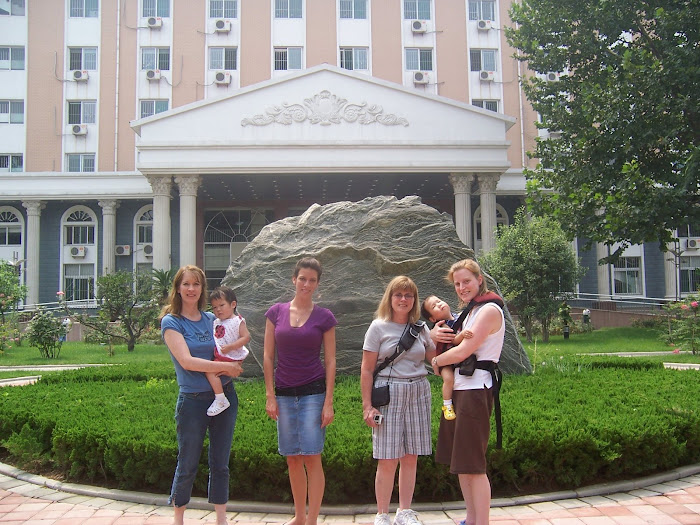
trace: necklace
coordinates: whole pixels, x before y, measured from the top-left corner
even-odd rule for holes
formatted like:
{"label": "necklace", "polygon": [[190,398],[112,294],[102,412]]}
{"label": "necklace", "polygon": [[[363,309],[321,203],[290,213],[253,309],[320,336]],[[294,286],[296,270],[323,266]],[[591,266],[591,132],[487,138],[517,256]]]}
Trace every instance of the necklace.
{"label": "necklace", "polygon": [[290,321],[291,319],[291,310],[294,309],[294,315],[295,322],[291,323],[293,327],[299,327],[307,321],[314,307],[313,302],[309,307],[302,309],[297,306],[293,303],[290,303]]}

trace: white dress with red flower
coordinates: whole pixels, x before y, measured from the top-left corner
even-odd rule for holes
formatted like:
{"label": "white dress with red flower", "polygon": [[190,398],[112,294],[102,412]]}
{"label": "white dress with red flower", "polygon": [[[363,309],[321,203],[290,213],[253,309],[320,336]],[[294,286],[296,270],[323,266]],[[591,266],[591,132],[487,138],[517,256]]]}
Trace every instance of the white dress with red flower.
{"label": "white dress with red flower", "polygon": [[239,328],[241,323],[245,321],[240,315],[235,315],[230,318],[222,320],[218,318],[214,320],[213,329],[216,348],[214,355],[214,360],[223,361],[241,361],[249,354],[249,350],[244,345],[227,353],[223,353],[221,349],[227,345],[234,342],[240,338]]}

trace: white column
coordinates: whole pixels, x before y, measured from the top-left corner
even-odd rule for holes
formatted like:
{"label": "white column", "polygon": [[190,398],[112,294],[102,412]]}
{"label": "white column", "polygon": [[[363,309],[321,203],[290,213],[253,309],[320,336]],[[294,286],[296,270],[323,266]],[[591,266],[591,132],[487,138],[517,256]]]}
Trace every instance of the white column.
{"label": "white column", "polygon": [[458,236],[463,243],[469,247],[473,247],[472,236],[472,231],[471,192],[471,186],[473,179],[473,175],[465,173],[450,173],[449,178],[450,182],[453,186],[455,202],[455,225]]}
{"label": "white column", "polygon": [[[606,263],[607,264],[599,264],[597,267],[598,293],[601,300],[607,300],[612,298],[610,286],[611,277],[610,275],[611,269],[610,265]],[[598,260],[605,258],[609,255],[608,247],[602,243],[596,243],[596,256]]]}
{"label": "white column", "polygon": [[27,211],[27,225],[26,240],[27,252],[25,266],[25,271],[27,291],[25,306],[31,308],[39,302],[39,274],[40,252],[40,219],[41,211],[47,204],[41,201],[23,201],[22,204]]}
{"label": "white column", "polygon": [[153,269],[168,270],[171,268],[171,228],[170,205],[170,194],[172,183],[170,176],[146,176],[152,187],[153,195]]}
{"label": "white column", "polygon": [[177,176],[174,181],[178,184],[180,195],[180,265],[192,264],[196,264],[196,213],[197,191],[201,181],[200,176]]}
{"label": "white column", "polygon": [[665,294],[666,299],[671,299],[680,300],[679,267],[675,264],[680,262],[676,255],[680,255],[680,244],[671,242],[667,244],[667,251],[663,253],[664,259]]}
{"label": "white column", "polygon": [[489,252],[495,245],[495,229],[497,224],[496,213],[496,196],[495,192],[500,176],[492,174],[479,174],[478,178],[480,194],[481,214],[481,227],[482,245],[481,249],[483,253]]}
{"label": "white column", "polygon": [[115,254],[116,232],[116,211],[120,203],[116,200],[102,200],[97,202],[102,209],[102,240],[103,244],[102,251],[102,260],[103,268],[102,275],[114,273],[115,269]]}

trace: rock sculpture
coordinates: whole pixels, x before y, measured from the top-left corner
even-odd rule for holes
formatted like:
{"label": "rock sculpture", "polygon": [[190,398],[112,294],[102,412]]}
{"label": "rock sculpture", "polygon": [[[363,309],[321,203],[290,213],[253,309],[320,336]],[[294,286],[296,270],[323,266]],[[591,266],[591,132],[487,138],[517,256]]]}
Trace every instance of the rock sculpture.
{"label": "rock sculpture", "polygon": [[[337,335],[337,373],[359,373],[364,335],[371,321],[386,284],[396,275],[405,274],[415,281],[422,299],[429,294],[435,294],[447,300],[457,309],[455,291],[444,278],[452,262],[467,258],[474,258],[474,252],[460,241],[450,217],[424,204],[415,196],[403,198],[380,196],[356,202],[339,202],[321,206],[314,204],[300,216],[287,218],[266,226],[229,267],[222,283],[235,289],[240,307],[239,311],[246,319],[251,336],[251,353],[244,366],[246,375],[260,375],[262,371],[263,342],[266,310],[275,302],[291,300],[293,296],[292,273],[296,261],[305,256],[316,256],[323,264],[323,273],[315,301],[333,312],[338,320]],[[507,373],[525,373],[531,371],[530,363],[517,335],[510,315],[506,312],[506,340],[501,360],[501,369]],[[490,289],[497,289],[493,280],[489,279]]]}

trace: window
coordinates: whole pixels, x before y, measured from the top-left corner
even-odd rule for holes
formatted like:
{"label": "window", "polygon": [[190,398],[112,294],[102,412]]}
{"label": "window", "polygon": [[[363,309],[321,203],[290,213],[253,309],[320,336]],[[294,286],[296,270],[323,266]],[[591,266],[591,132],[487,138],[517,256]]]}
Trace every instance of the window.
{"label": "window", "polygon": [[339,8],[340,18],[343,19],[367,19],[367,0],[340,0]]}
{"label": "window", "polygon": [[700,290],[700,256],[680,256],[680,292],[686,294],[690,293],[695,294]]}
{"label": "window", "polygon": [[65,227],[65,245],[79,245],[94,244],[94,234],[95,230],[94,219],[90,214],[82,210],[75,210],[67,217]]}
{"label": "window", "polygon": [[495,0],[470,0],[469,5],[469,20],[486,20],[495,21]]}
{"label": "window", "polygon": [[472,101],[472,105],[485,109],[496,112],[498,112],[498,100],[480,100],[474,99]]}
{"label": "window", "polygon": [[68,124],[94,124],[96,121],[96,101],[68,101]]}
{"label": "window", "polygon": [[69,16],[80,18],[87,17],[89,18],[98,17],[99,5],[98,0],[70,0],[70,9]]}
{"label": "window", "polygon": [[682,226],[678,228],[677,232],[678,238],[696,237],[700,237],[700,223],[695,224],[689,223]]}
{"label": "window", "polygon": [[0,70],[25,70],[25,47],[0,47]]}
{"label": "window", "polygon": [[614,288],[615,294],[642,294],[641,270],[640,266],[641,262],[641,257],[620,257],[613,267]]}
{"label": "window", "polygon": [[472,49],[470,52],[470,71],[479,71],[483,70],[490,71],[496,71],[496,50],[488,49]]}
{"label": "window", "polygon": [[0,16],[25,16],[25,0],[0,0]]}
{"label": "window", "polygon": [[433,71],[432,60],[432,49],[406,48],[406,70],[413,71],[419,70],[420,71]]}
{"label": "window", "polygon": [[404,19],[413,19],[430,20],[431,18],[430,0],[404,0]]}
{"label": "window", "polygon": [[20,124],[24,123],[24,101],[22,100],[17,101],[11,100],[0,100],[0,123]]}
{"label": "window", "polygon": [[9,209],[0,210],[0,246],[18,246],[22,244],[22,227],[18,215]]}
{"label": "window", "polygon": [[153,243],[153,215],[152,210],[148,210],[141,215],[138,219],[137,224],[137,243],[141,244],[144,243]]}
{"label": "window", "polygon": [[0,154],[0,172],[23,172],[23,154]]}
{"label": "window", "polygon": [[95,154],[68,154],[67,156],[68,172],[95,172]]}
{"label": "window", "polygon": [[237,0],[210,0],[209,8],[209,16],[212,18],[237,18],[237,9],[238,5]]}
{"label": "window", "polygon": [[169,106],[169,100],[142,100],[140,104],[140,118],[148,117],[168,110]]}
{"label": "window", "polygon": [[275,0],[275,18],[302,18],[302,0]]}
{"label": "window", "polygon": [[341,67],[350,70],[368,70],[368,63],[367,58],[368,52],[368,48],[340,48],[340,63]]}
{"label": "window", "polygon": [[142,17],[169,17],[170,15],[169,6],[170,8],[170,0],[143,0],[143,6]]}
{"label": "window", "polygon": [[161,48],[156,48],[152,47],[150,48],[142,48],[142,70],[169,70],[169,54],[170,50],[169,47]]}
{"label": "window", "polygon": [[94,297],[94,264],[66,264],[64,267],[64,285],[65,299],[69,301],[90,299]]}
{"label": "window", "polygon": [[302,48],[298,47],[292,47],[288,48],[275,48],[274,53],[274,68],[276,71],[289,70],[300,70],[302,67],[301,63],[302,61]]}
{"label": "window", "polygon": [[97,48],[93,47],[85,48],[69,48],[69,70],[73,71],[78,70],[97,70]]}
{"label": "window", "polygon": [[209,70],[237,70],[237,47],[211,47],[209,50]]}

